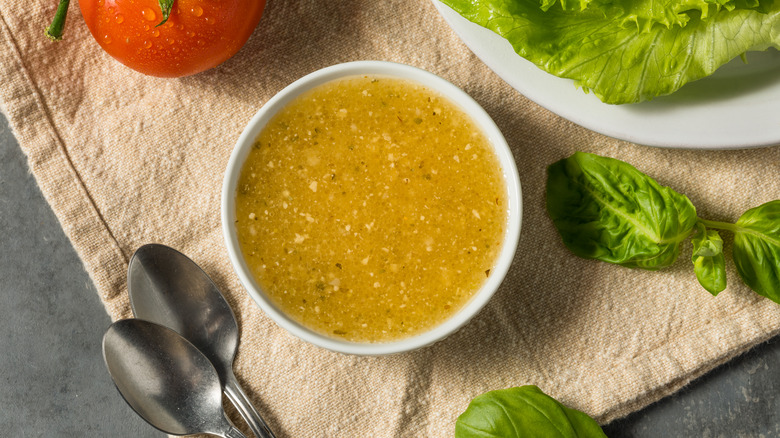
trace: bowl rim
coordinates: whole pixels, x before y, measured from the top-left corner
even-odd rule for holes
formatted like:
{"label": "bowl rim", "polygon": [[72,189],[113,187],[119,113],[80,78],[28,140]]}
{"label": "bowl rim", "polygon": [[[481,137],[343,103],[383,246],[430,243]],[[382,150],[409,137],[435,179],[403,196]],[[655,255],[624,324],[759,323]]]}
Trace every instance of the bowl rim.
{"label": "bowl rim", "polygon": [[[513,261],[519,240],[522,217],[522,195],[519,177],[514,158],[504,136],[487,112],[470,96],[448,81],[432,73],[409,65],[385,61],[355,61],[334,65],[315,71],[293,82],[267,101],[249,121],[232,150],[224,175],[221,199],[221,220],[223,236],[232,267],[238,276],[242,285],[260,308],[279,326],[300,339],[329,350],[348,354],[365,355],[384,355],[415,350],[436,342],[457,331],[480,312],[502,283]],[[507,190],[507,224],[500,254],[486,281],[468,302],[456,313],[443,322],[426,331],[410,337],[384,343],[356,343],[332,338],[312,330],[291,318],[272,303],[256,282],[241,253],[234,226],[235,216],[235,194],[242,167],[255,140],[267,123],[286,105],[301,94],[319,85],[341,78],[362,75],[384,76],[415,81],[434,90],[454,103],[474,121],[487,137],[500,163]]]}

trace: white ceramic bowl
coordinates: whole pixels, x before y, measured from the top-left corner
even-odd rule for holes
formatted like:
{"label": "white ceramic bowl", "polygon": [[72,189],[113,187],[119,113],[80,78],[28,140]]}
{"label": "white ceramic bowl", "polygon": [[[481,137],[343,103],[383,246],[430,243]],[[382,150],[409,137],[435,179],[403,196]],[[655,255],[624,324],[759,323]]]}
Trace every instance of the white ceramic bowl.
{"label": "white ceramic bowl", "polygon": [[[262,310],[279,325],[297,337],[324,348],[344,353],[364,355],[380,355],[413,350],[435,342],[456,331],[479,312],[498,288],[510,266],[518,243],[521,220],[521,188],[513,156],[503,136],[489,115],[468,95],[447,81],[427,71],[401,64],[378,61],[359,61],[336,65],[314,72],[296,81],[282,90],[265,104],[251,120],[239,138],[230,158],[224,178],[221,210],[223,232],[230,260],[243,285]],[[379,75],[411,80],[421,83],[447,97],[468,114],[485,133],[493,147],[501,165],[506,184],[508,204],[508,224],[501,252],[488,278],[481,288],[461,310],[444,322],[426,332],[396,341],[385,343],[355,343],[329,337],[311,330],[288,316],[275,306],[255,280],[242,255],[235,228],[235,201],[237,184],[243,164],[260,132],[276,113],[303,92],[336,79],[358,75]]]}

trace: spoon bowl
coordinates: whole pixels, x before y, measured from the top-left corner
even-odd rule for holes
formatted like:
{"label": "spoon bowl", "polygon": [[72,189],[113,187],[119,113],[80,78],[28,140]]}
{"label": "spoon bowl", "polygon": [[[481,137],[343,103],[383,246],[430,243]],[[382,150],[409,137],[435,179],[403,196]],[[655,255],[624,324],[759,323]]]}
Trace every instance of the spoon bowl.
{"label": "spoon bowl", "polygon": [[148,244],[139,248],[130,260],[128,271],[128,287],[131,306],[136,317],[165,326],[175,331],[195,345],[214,365],[224,386],[238,347],[239,332],[234,313],[214,283],[201,268],[183,254],[167,246],[158,244]]}
{"label": "spoon bowl", "polygon": [[108,370],[118,390],[132,409],[153,426],[166,433],[174,435],[184,435],[206,433],[229,438],[246,437],[230,423],[223,410],[221,384],[216,371],[209,360],[194,346],[171,329],[149,322],[136,319],[129,319],[114,322],[103,337],[103,355]]}

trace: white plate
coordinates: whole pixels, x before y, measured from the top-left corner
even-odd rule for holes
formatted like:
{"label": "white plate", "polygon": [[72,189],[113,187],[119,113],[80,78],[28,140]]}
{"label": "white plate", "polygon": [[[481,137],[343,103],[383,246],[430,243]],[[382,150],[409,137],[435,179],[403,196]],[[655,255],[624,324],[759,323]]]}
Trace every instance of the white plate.
{"label": "white plate", "polygon": [[644,145],[675,148],[698,149],[730,149],[780,145],[780,51],[772,49],[762,52],[747,53],[748,65],[737,58],[724,66],[710,77],[688,84],[673,94],[656,98],[648,102],[626,105],[607,105],[591,94],[586,94],[571,81],[550,75],[515,53],[508,41],[491,31],[467,20],[437,0],[432,0],[443,17],[472,51],[506,82],[528,98],[560,116],[591,130],[616,138]]}

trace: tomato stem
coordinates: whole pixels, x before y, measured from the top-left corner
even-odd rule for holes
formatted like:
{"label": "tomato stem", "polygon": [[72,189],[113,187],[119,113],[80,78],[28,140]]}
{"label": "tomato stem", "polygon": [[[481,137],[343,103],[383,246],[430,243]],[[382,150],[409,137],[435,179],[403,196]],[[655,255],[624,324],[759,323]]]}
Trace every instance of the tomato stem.
{"label": "tomato stem", "polygon": [[47,37],[54,41],[58,41],[61,40],[65,23],[70,0],[60,0],[59,4],[56,11],[55,16],[50,26],[45,29],[45,33]]}
{"label": "tomato stem", "polygon": [[173,4],[175,0],[159,0],[158,2],[161,9],[162,17],[163,15],[163,20],[158,24],[154,27],[159,27],[166,23],[169,18],[172,8]]}

